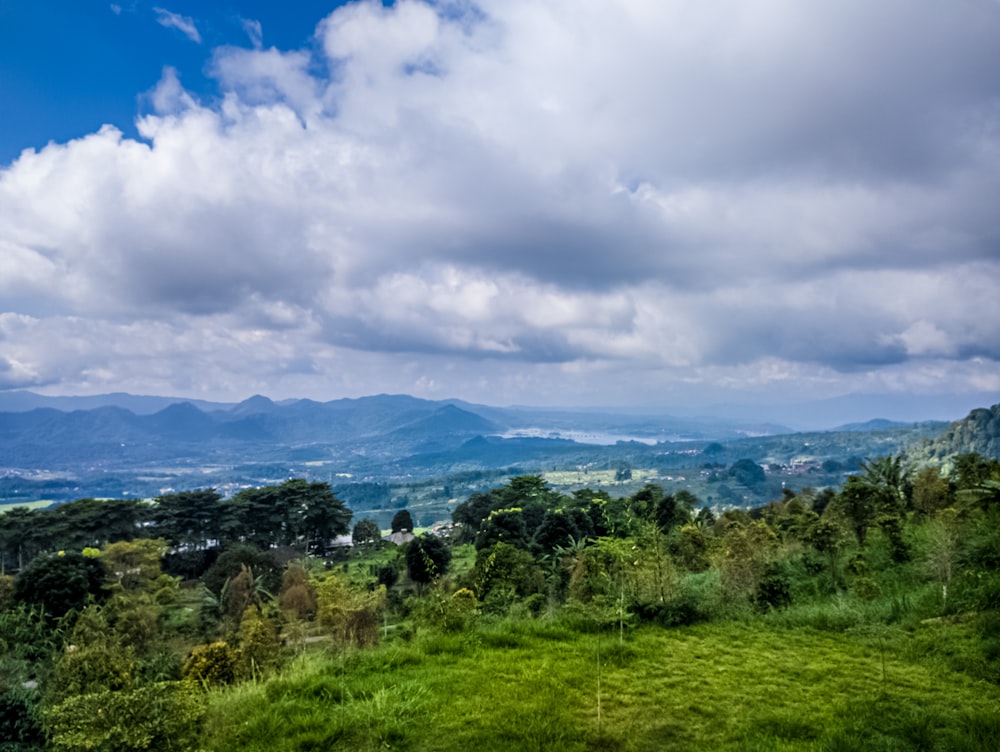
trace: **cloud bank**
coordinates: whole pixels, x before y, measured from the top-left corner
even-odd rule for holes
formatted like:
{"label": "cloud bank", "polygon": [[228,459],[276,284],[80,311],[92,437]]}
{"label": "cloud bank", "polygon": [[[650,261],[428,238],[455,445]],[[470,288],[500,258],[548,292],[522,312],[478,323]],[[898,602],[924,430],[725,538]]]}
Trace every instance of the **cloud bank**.
{"label": "cloud bank", "polygon": [[[199,102],[167,68],[132,141],[111,125],[82,139],[27,152],[0,172],[0,387],[35,386],[70,392],[120,388],[232,399],[254,393],[326,397],[392,390],[495,402],[658,403],[738,394],[824,396],[850,391],[952,393],[1000,389],[1000,6],[988,0],[860,2],[625,0],[450,0],[434,4],[358,2],[339,8],[319,23],[311,50],[263,49],[260,25],[247,25],[254,47],[214,49],[210,66],[222,95]],[[195,21],[160,10],[160,21],[199,41]]]}

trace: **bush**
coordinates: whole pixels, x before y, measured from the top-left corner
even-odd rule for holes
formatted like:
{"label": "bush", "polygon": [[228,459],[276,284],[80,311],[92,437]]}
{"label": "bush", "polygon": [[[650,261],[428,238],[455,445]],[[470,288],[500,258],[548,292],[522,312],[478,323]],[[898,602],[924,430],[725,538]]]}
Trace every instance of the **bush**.
{"label": "bush", "polygon": [[41,748],[44,740],[42,730],[37,715],[37,692],[20,688],[6,688],[0,685],[0,752],[34,749]]}
{"label": "bush", "polygon": [[754,606],[761,611],[784,608],[790,605],[792,601],[790,576],[776,563],[770,563],[765,566],[754,595]]}
{"label": "bush", "polygon": [[238,652],[231,647],[223,640],[209,644],[196,646],[183,666],[182,675],[185,680],[206,689],[235,683],[240,677],[240,664]]}
{"label": "bush", "polygon": [[42,605],[48,617],[59,618],[73,610],[80,610],[92,599],[101,600],[105,594],[104,583],[106,576],[105,567],[99,559],[74,552],[61,553],[38,557],[16,577],[14,585],[15,599],[24,603]]}
{"label": "bush", "polygon": [[53,749],[68,752],[130,752],[134,750],[155,750],[159,752],[185,752],[198,747],[196,742],[202,710],[201,701],[191,693],[189,688],[178,682],[164,682],[129,691],[117,692],[107,691],[71,697],[43,713],[44,723]]}

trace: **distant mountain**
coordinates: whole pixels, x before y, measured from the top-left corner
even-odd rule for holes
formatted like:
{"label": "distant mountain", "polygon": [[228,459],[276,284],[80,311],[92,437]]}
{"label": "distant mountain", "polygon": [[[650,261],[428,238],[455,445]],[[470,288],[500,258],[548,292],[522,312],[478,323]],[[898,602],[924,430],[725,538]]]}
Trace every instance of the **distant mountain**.
{"label": "distant mountain", "polygon": [[306,456],[330,459],[359,452],[385,457],[451,449],[477,435],[493,433],[504,429],[491,421],[451,404],[393,395],[321,403],[305,400],[277,403],[258,395],[238,404],[205,411],[190,402],[171,403],[150,414],[139,414],[115,405],[84,410],[62,411],[44,406],[21,412],[0,412],[0,468],[38,469],[94,467],[121,469],[151,463],[167,463],[179,461],[241,463],[275,459],[282,456]]}
{"label": "distant mountain", "polygon": [[[274,401],[259,394],[237,404],[203,403],[175,399],[106,395],[107,402],[137,405],[137,411],[112,403],[77,410],[74,398],[54,399],[65,410],[43,405],[27,408],[37,394],[5,395],[22,407],[0,413],[0,504],[44,499],[65,500],[84,497],[147,498],[173,490],[214,487],[227,496],[249,486],[276,483],[291,477],[303,477],[364,490],[387,484],[416,484],[401,494],[412,502],[441,495],[449,499],[461,494],[449,481],[436,485],[443,477],[459,477],[467,492],[478,490],[508,473],[567,470],[581,482],[623,464],[699,480],[700,450],[715,441],[721,449],[712,461],[728,463],[747,458],[764,465],[796,467],[813,486],[836,485],[844,468],[864,457],[898,452],[927,436],[936,436],[946,425],[908,424],[898,427],[886,419],[846,426],[844,431],[795,434],[780,424],[740,417],[681,417],[643,410],[555,410],[482,406],[455,400],[427,400],[405,395],[383,395],[319,402],[307,399]],[[996,423],[982,420],[988,433]]]}
{"label": "distant mountain", "polygon": [[879,418],[857,423],[850,423],[839,426],[831,430],[842,432],[864,432],[888,430],[894,428],[900,428],[911,424]]}
{"label": "distant mountain", "polygon": [[112,393],[88,396],[67,396],[51,397],[24,390],[0,391],[0,412],[25,412],[40,408],[50,408],[66,412],[81,410],[90,410],[102,407],[117,407],[125,409],[137,415],[153,414],[173,404],[188,402],[205,411],[231,408],[232,404],[168,397],[135,395],[124,393]]}
{"label": "distant mountain", "polygon": [[996,391],[979,393],[924,395],[884,394],[850,394],[822,400],[798,401],[790,400],[765,404],[716,404],[707,409],[675,410],[680,414],[700,415],[704,414],[724,416],[732,420],[745,420],[772,421],[792,427],[796,431],[833,430],[846,424],[863,423],[875,417],[908,425],[932,421],[950,421],[978,406],[994,403],[1000,396]]}
{"label": "distant mountain", "polygon": [[1000,459],[1000,404],[996,404],[989,408],[980,408],[972,410],[967,417],[953,423],[937,438],[927,440],[913,449],[909,454],[916,461],[940,461],[959,454],[976,453],[988,458]]}

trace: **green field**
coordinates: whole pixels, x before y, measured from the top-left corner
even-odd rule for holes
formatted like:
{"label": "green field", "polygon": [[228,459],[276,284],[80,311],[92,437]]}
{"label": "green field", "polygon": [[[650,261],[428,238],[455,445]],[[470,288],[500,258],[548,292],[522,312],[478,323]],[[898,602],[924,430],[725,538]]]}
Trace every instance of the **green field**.
{"label": "green field", "polygon": [[631,633],[581,631],[566,622],[507,620],[459,634],[425,633],[349,655],[304,658],[276,679],[210,693],[202,748],[270,752],[341,749],[478,750],[1000,750],[1000,687],[953,671],[907,647],[919,636],[898,637],[887,647],[872,637],[738,623],[715,624],[667,630],[648,626]]}
{"label": "green field", "polygon": [[24,501],[4,502],[0,501],[0,516],[10,510],[18,507],[32,509],[44,509],[55,503],[51,500],[37,500],[35,501]]}

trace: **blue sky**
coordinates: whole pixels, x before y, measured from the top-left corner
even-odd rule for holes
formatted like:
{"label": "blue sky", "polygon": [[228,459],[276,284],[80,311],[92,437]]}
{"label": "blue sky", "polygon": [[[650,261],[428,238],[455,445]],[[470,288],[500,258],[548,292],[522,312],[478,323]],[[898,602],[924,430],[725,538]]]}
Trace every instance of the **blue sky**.
{"label": "blue sky", "polygon": [[336,3],[0,2],[0,20],[0,389],[33,389],[47,394],[152,393],[231,401],[255,394],[323,399],[388,391],[502,404],[650,406],[690,410],[719,403],[780,404],[857,394],[884,395],[886,404],[917,404],[913,418],[1000,399],[1000,4],[991,0],[821,0],[807,5],[795,0],[460,0]]}
{"label": "blue sky", "polygon": [[[9,163],[26,147],[41,148],[51,141],[62,142],[91,133],[107,122],[118,126],[128,137],[136,137],[135,116],[150,109],[142,94],[155,87],[165,66],[176,68],[186,87],[207,99],[218,95],[218,85],[205,71],[214,48],[225,45],[253,47],[254,41],[244,22],[260,23],[262,44],[289,49],[312,46],[316,23],[341,3],[309,0],[288,4],[269,2],[141,2],[130,0],[112,3],[101,0],[3,0],[0,4],[0,101],[6,102],[4,123],[0,130],[0,163]],[[197,31],[199,42],[172,23],[170,14],[189,20]]]}

